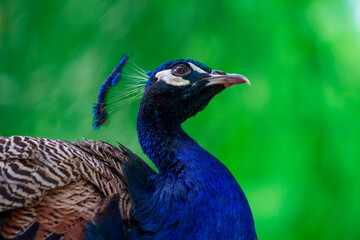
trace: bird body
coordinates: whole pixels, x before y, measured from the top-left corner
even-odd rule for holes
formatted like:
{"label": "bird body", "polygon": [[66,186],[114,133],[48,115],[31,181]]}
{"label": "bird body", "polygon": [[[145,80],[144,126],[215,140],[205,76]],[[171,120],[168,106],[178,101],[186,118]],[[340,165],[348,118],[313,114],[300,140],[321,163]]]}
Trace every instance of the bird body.
{"label": "bird body", "polygon": [[[82,198],[85,201],[91,196],[99,196],[92,206],[93,208],[83,220],[79,229],[86,229],[86,239],[256,239],[254,223],[249,205],[243,192],[235,179],[230,172],[221,162],[195,142],[180,126],[184,121],[204,109],[213,97],[225,88],[249,81],[241,75],[226,74],[220,71],[214,71],[199,62],[182,59],[168,62],[158,67],[154,72],[150,72],[138,113],[137,126],[139,141],[143,151],[157,167],[158,173],[125,147],[121,147],[123,151],[104,143],[98,145],[94,142],[55,142],[62,151],[56,150],[51,151],[47,150],[48,141],[36,146],[49,154],[44,157],[34,155],[33,161],[42,166],[42,161],[50,162],[53,168],[47,168],[44,172],[56,172],[78,171],[77,174],[62,176],[67,182],[61,185],[60,180],[39,194],[40,198],[37,203],[25,194],[17,198],[29,203],[16,206],[6,205],[4,209],[11,214],[18,209],[33,207],[36,211],[49,192],[73,184],[77,185],[80,179],[93,191],[85,191],[88,195]],[[99,102],[95,109],[95,116],[98,116],[95,126],[100,127],[107,119],[104,100],[107,92],[113,85],[107,83],[119,82],[121,69],[127,60],[127,55],[103,85]],[[18,139],[18,145],[12,149],[18,149],[22,156],[16,155],[4,144],[0,153],[0,159],[9,164],[26,161],[29,157],[25,154],[27,147]],[[13,183],[10,176],[6,180],[8,185],[23,184],[21,171],[18,182]],[[10,198],[15,198],[9,187],[0,192],[0,198],[10,192]],[[59,170],[61,165],[76,162],[67,170]],[[7,223],[5,214],[0,213],[0,224]],[[47,236],[72,236],[62,234],[58,230]],[[24,175],[34,176],[33,171],[38,167],[34,167]],[[52,163],[55,156],[63,160]],[[85,220],[91,220],[88,226],[84,227]],[[3,176],[6,169],[0,165]],[[46,230],[46,224],[38,224]],[[20,234],[27,231],[24,226]],[[40,185],[35,180],[32,185]],[[0,231],[5,239],[7,235]],[[77,157],[69,156],[69,152]],[[29,226],[38,220],[36,218]],[[77,199],[82,197],[75,194]],[[75,175],[79,178],[70,178]],[[36,229],[34,237],[38,233]]]}
{"label": "bird body", "polygon": [[[211,154],[201,147],[178,126],[164,127],[160,122],[153,119],[157,115],[151,112],[151,107],[144,107],[148,113],[140,113],[138,118],[139,140],[144,151],[155,164],[159,170],[159,174],[154,177],[151,182],[146,185],[134,186],[130,185],[130,191],[142,192],[141,188],[154,189],[148,196],[142,194],[132,195],[135,207],[135,218],[141,219],[145,216],[156,216],[157,219],[148,218],[144,217],[145,227],[151,232],[162,228],[152,237],[159,239],[237,239],[248,234],[246,228],[241,229],[244,224],[241,220],[251,223],[252,219],[251,212],[245,197],[237,182],[227,168]],[[149,205],[145,206],[140,203],[147,199]],[[141,206],[140,210],[135,206]],[[233,236],[234,232],[239,236]]]}
{"label": "bird body", "polygon": [[[166,146],[170,151],[160,156],[170,162],[176,159],[176,163],[168,164],[162,167],[158,174],[146,185],[130,185],[130,191],[141,192],[143,188],[153,190],[146,195],[142,194],[132,194],[135,207],[135,219],[141,219],[142,230],[156,233],[152,237],[156,239],[238,239],[242,236],[252,235],[244,226],[244,222],[251,222],[252,218],[244,195],[236,181],[224,165],[197,144],[183,132],[169,139],[170,144],[175,146]],[[140,204],[147,200],[147,205]]]}

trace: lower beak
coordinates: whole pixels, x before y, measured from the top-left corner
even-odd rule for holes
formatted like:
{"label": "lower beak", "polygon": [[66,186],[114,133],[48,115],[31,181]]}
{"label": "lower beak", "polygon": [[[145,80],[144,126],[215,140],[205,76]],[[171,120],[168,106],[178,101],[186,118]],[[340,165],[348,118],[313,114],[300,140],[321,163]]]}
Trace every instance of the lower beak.
{"label": "lower beak", "polygon": [[205,79],[209,82],[205,85],[208,86],[209,86],[217,84],[221,84],[225,86],[225,88],[226,88],[240,84],[245,83],[251,85],[250,81],[244,76],[239,74],[227,74],[221,71],[213,70],[208,78]]}

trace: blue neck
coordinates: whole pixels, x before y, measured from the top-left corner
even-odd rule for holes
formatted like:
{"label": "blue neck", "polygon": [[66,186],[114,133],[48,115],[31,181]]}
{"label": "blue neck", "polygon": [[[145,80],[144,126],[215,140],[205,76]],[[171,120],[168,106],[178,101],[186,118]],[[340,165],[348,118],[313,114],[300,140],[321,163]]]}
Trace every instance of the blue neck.
{"label": "blue neck", "polygon": [[146,105],[146,112],[141,110],[145,108],[140,108],[137,121],[137,130],[140,144],[144,152],[156,166],[160,173],[165,172],[171,172],[179,168],[188,170],[196,168],[201,164],[202,167],[207,164],[204,160],[200,163],[196,157],[196,153],[206,155],[206,159],[212,164],[218,165],[222,165],[219,161],[195,142],[181,127],[180,122],[175,122],[171,121],[167,122],[160,119],[156,111],[150,107]]}
{"label": "blue neck", "polygon": [[[172,236],[172,231],[176,231],[180,239],[191,236],[195,239],[199,239],[199,236],[207,236],[229,239],[241,239],[240,235],[246,239],[254,239],[256,235],[251,211],[245,196],[237,182],[225,166],[213,156],[201,147],[189,136],[183,130],[177,121],[162,122],[155,109],[149,104],[145,106],[142,104],[139,111],[137,122],[138,137],[143,150],[154,163],[160,172],[154,180],[154,194],[146,197],[147,204],[145,208],[140,207],[136,209],[137,214],[136,218],[145,223],[143,228],[162,229],[158,234],[166,239]],[[193,218],[194,210],[198,216],[199,222]],[[172,224],[179,224],[177,229],[174,229]],[[184,199],[188,204],[184,206]]]}

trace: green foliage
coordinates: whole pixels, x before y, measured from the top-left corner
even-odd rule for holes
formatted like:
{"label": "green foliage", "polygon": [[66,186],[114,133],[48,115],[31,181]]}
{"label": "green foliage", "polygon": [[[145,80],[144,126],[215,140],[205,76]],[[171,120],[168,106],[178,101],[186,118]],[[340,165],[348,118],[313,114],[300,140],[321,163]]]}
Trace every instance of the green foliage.
{"label": "green foliage", "polygon": [[1,0],[0,8],[0,136],[23,135],[69,140],[85,138],[107,141],[114,144],[118,141],[140,154],[135,125],[138,102],[113,115],[109,125],[97,131],[93,130],[91,107],[96,100],[99,87],[124,53],[130,51],[134,52],[133,61],[146,70],[151,70],[165,61],[180,58],[193,58],[219,70],[244,74],[252,83],[252,87],[242,85],[228,89],[215,98],[206,110],[184,124],[185,128],[199,143],[224,162],[236,177],[244,190],[252,207],[259,239],[360,239],[360,182],[359,178],[360,156],[360,16],[356,1],[293,1],[275,0],[271,1],[229,0],[210,2],[206,0],[162,1],[102,1],[98,0],[80,1],[39,1]]}

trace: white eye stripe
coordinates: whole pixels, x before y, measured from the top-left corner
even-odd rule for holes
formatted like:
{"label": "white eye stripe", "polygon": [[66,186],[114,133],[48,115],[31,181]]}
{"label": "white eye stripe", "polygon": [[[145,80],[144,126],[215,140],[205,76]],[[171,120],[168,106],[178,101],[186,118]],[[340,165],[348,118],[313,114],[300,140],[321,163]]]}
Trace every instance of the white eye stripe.
{"label": "white eye stripe", "polygon": [[176,86],[182,86],[190,84],[190,81],[186,80],[181,77],[175,76],[171,73],[171,69],[167,69],[159,72],[155,74],[155,77],[160,80],[164,81],[168,84]]}
{"label": "white eye stripe", "polygon": [[193,70],[198,72],[199,73],[208,73],[194,64],[190,62],[189,63],[189,64]]}

